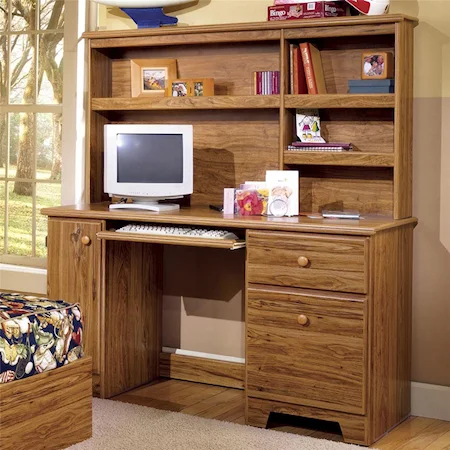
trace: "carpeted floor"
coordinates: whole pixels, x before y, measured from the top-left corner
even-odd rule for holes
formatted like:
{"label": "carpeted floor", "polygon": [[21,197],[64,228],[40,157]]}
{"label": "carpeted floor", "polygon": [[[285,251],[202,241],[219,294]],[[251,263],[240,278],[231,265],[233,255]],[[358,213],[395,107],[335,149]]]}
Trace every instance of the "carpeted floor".
{"label": "carpeted floor", "polygon": [[269,430],[262,429],[215,420],[202,418],[180,413],[157,410],[152,408],[108,400],[104,400],[93,398],[93,438],[71,447],[70,450],[90,450],[94,449],[105,450],[254,450],[359,450],[363,447]]}

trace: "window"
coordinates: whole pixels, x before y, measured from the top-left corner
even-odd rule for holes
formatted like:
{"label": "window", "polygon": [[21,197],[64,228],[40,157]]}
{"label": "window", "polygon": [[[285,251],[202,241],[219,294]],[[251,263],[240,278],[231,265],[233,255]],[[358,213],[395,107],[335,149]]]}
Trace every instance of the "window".
{"label": "window", "polygon": [[47,218],[40,214],[40,208],[59,205],[61,201],[61,159],[63,71],[64,2],[59,0],[0,0],[0,234],[0,263],[8,263],[40,266],[45,264],[45,237],[47,233]]}

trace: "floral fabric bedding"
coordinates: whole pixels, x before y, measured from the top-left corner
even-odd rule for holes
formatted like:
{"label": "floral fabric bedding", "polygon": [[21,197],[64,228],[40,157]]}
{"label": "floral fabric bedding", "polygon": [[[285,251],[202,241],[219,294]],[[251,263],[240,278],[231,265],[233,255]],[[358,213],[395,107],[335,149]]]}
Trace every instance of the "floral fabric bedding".
{"label": "floral fabric bedding", "polygon": [[24,378],[53,369],[57,368],[83,357],[82,340],[82,323],[81,314],[78,304],[70,304],[59,300],[55,301],[37,297],[14,294],[0,293],[0,384]]}

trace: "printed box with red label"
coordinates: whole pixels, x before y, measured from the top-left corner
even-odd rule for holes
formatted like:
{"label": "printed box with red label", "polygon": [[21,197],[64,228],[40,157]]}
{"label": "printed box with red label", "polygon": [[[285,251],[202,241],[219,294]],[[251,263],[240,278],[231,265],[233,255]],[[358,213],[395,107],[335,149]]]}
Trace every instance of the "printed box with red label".
{"label": "printed box with red label", "polygon": [[345,2],[337,1],[324,1],[320,2],[313,2],[290,4],[286,4],[275,6],[268,6],[268,21],[291,20],[331,17],[344,16],[349,14],[347,5]]}

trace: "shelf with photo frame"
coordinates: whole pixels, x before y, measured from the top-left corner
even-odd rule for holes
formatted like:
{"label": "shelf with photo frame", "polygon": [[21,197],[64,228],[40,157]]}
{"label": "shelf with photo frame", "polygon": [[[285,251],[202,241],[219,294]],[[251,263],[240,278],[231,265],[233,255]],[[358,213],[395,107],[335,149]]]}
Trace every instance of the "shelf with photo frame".
{"label": "shelf with photo frame", "polygon": [[[197,30],[190,26],[185,35],[182,29],[90,34],[91,50],[91,134],[99,135],[103,124],[116,121],[179,122],[193,124],[197,142],[197,186],[191,200],[194,204],[215,204],[221,202],[220,193],[223,188],[248,179],[261,179],[265,169],[280,169],[298,166],[304,177],[316,167],[323,168],[314,172],[311,195],[321,198],[334,186],[336,195],[346,196],[350,207],[364,212],[383,213],[398,218],[411,215],[410,188],[406,187],[411,183],[410,152],[411,116],[411,36],[414,22],[402,16],[388,16],[379,18],[348,18],[344,20],[304,21],[296,23],[237,24],[226,31],[220,26],[202,27]],[[214,78],[214,95],[201,97],[132,96],[131,63],[140,59],[176,61],[176,79]],[[302,108],[319,109],[326,140],[330,142],[352,142],[355,152],[346,155],[294,154],[286,149],[294,138],[295,111]],[[322,95],[298,95],[290,93],[290,44],[312,42],[320,50],[327,93]],[[348,94],[348,80],[361,78],[361,58],[364,51],[391,52],[395,54],[396,94]],[[280,95],[255,95],[254,72],[280,71]],[[91,140],[91,166],[101,168],[102,138]],[[90,199],[95,202],[104,199],[101,172],[92,183]],[[383,195],[380,197],[377,183],[371,183],[366,170],[370,170],[375,178],[380,175]],[[357,191],[368,191],[375,200],[363,205]],[[250,165],[243,163],[252,159],[250,153],[258,154],[262,164]],[[215,178],[213,192],[207,190],[207,177]],[[395,198],[395,202],[385,200],[390,196]],[[405,35],[400,35],[399,30],[405,28]],[[335,170],[329,173],[327,166]]]}

